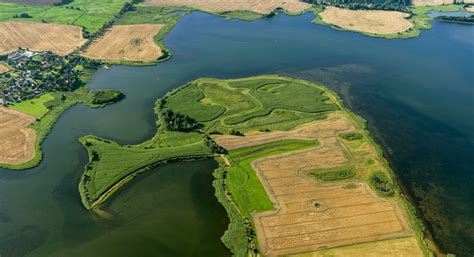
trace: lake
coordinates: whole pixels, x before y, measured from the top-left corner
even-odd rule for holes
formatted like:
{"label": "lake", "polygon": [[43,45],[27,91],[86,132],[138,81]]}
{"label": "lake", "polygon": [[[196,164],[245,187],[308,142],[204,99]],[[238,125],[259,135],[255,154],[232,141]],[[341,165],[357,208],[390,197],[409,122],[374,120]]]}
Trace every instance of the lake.
{"label": "lake", "polygon": [[285,15],[249,22],[225,19],[198,12],[194,12],[180,20],[164,41],[174,55],[171,60],[149,67],[114,66],[109,69],[99,69],[89,86],[93,89],[108,88],[121,90],[127,95],[123,101],[102,109],[90,109],[82,105],[76,106],[64,113],[43,144],[44,160],[37,168],[19,172],[0,170],[0,256],[9,256],[201,256],[218,257],[231,255],[220,241],[228,222],[225,212],[214,197],[211,172],[217,165],[211,160],[170,164],[143,175],[116,193],[101,209],[109,218],[100,218],[82,208],[78,191],[78,182],[87,161],[87,153],[77,140],[81,135],[92,134],[128,144],[141,142],[155,134],[154,102],[170,90],[198,77],[234,78],[261,74],[278,73],[323,83],[338,93],[352,110],[367,119],[371,132],[384,149],[404,190],[416,206],[436,241],[443,249],[463,256],[474,252],[474,202],[474,83],[474,27],[449,23],[433,22],[433,28],[415,39],[393,40],[371,38],[356,33],[339,31],[326,26],[312,24],[313,15],[289,16]]}

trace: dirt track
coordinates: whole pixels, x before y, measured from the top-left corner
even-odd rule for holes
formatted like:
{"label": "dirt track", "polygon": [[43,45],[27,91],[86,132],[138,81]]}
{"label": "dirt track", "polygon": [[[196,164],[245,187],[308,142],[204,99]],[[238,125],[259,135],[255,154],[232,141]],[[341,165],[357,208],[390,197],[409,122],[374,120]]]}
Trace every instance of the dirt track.
{"label": "dirt track", "polygon": [[21,47],[36,51],[51,51],[60,55],[65,55],[70,53],[87,41],[82,36],[82,29],[77,26],[40,23],[18,22],[0,22],[0,54],[4,54],[15,50]]}
{"label": "dirt track", "polygon": [[381,35],[388,34],[392,34],[405,31],[414,26],[409,21],[404,19],[410,15],[402,12],[394,11],[370,10],[352,10],[334,7],[328,7],[320,14],[324,22],[345,29]]}
{"label": "dirt track", "polygon": [[233,136],[215,136],[216,142],[227,149],[233,149],[287,139],[294,139],[319,140],[319,146],[294,152],[290,152],[257,160],[252,165],[276,209],[272,211],[257,213],[253,217],[261,252],[267,256],[274,256],[298,253],[393,238],[406,237],[413,235],[399,206],[396,202],[383,199],[377,196],[368,186],[365,182],[341,183],[319,183],[313,178],[308,176],[307,172],[322,169],[352,165],[352,154],[338,137],[340,133],[354,131],[356,128],[349,119],[341,115],[331,115],[328,119],[307,124],[290,132],[275,132],[254,134],[243,137]]}
{"label": "dirt track", "polygon": [[33,158],[35,154],[35,148],[36,132],[32,129],[26,127],[36,120],[34,117],[15,111],[0,106],[0,163],[5,164],[17,164],[25,162]]}
{"label": "dirt track", "polygon": [[284,9],[292,13],[299,13],[311,7],[311,5],[297,0],[257,0],[253,1],[245,0],[234,0],[230,1],[226,0],[209,0],[205,1],[197,0],[146,0],[144,2],[161,6],[186,6],[213,12],[243,11],[249,11],[260,14],[266,15],[278,8]]}
{"label": "dirt track", "polygon": [[95,59],[117,61],[140,61],[147,62],[157,60],[162,54],[162,50],[154,41],[154,37],[164,25],[156,24],[141,24],[139,25],[121,25],[113,26],[110,30],[106,32],[104,36],[98,39],[87,48],[81,55],[90,58]]}

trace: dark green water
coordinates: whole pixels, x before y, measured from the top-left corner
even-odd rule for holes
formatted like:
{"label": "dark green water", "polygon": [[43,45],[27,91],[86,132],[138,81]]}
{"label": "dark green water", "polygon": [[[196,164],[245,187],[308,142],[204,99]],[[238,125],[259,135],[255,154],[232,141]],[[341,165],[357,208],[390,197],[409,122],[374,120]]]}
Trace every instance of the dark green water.
{"label": "dark green water", "polygon": [[410,195],[442,249],[468,257],[474,252],[474,186],[474,32],[474,27],[453,24],[435,23],[433,30],[423,32],[422,37],[406,40],[389,40],[369,38],[355,33],[337,31],[328,27],[311,24],[312,14],[294,17],[281,16],[252,22],[232,21],[200,13],[194,13],[182,19],[164,41],[175,55],[171,60],[152,67],[115,67],[99,70],[90,84],[90,88],[116,88],[126,93],[127,98],[119,103],[96,111],[79,105],[66,112],[43,144],[44,160],[39,167],[23,172],[0,171],[0,256],[9,256],[229,256],[219,239],[227,226],[225,213],[213,196],[211,172],[215,164],[211,161],[168,165],[141,177],[116,194],[103,208],[114,216],[109,220],[99,219],[82,209],[76,186],[86,161],[86,154],[77,141],[77,137],[89,133],[126,143],[139,143],[154,134],[154,116],[152,110],[154,101],[168,91],[190,80],[203,76],[226,78],[247,76],[266,73],[280,73],[324,83],[339,93],[352,109],[369,120],[370,129],[384,148],[406,192]]}

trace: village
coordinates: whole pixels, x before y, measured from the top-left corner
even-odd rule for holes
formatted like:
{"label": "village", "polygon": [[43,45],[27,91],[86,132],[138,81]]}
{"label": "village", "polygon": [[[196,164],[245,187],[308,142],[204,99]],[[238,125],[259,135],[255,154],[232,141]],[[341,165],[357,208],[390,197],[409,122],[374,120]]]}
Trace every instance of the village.
{"label": "village", "polygon": [[45,93],[55,91],[70,91],[77,87],[79,82],[79,75],[83,68],[81,64],[84,62],[84,58],[74,55],[60,56],[50,52],[35,52],[20,49],[8,55],[5,61],[12,70],[0,75],[0,105],[6,106],[26,100],[35,98]]}

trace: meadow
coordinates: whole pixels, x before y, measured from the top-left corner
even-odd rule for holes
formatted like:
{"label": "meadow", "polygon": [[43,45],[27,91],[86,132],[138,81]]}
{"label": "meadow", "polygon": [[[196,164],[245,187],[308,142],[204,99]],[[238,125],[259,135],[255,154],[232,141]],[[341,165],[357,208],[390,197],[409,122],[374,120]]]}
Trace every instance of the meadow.
{"label": "meadow", "polygon": [[44,116],[49,111],[47,107],[46,108],[45,103],[54,99],[54,96],[50,93],[46,93],[48,94],[44,94],[37,98],[25,101],[11,105],[9,108],[15,110],[31,115],[37,118],[40,118]]}
{"label": "meadow", "polygon": [[[68,4],[59,6],[49,5],[30,5],[18,3],[12,3],[0,2],[0,22],[7,21],[19,21],[42,22],[77,25],[81,27],[86,31],[92,34],[98,31],[106,24],[110,21],[120,12],[123,7],[130,0],[104,0],[100,1],[86,0],[76,0]],[[18,16],[23,13],[27,13],[32,18],[13,18],[17,15]]]}
{"label": "meadow", "polygon": [[326,112],[339,109],[334,103],[328,103],[329,98],[322,89],[304,81],[294,80],[279,76],[258,76],[250,78],[232,80],[200,79],[190,83],[183,88],[172,93],[163,99],[167,107],[178,113],[184,113],[204,125],[206,131],[212,133],[226,133],[233,129],[245,132],[259,130],[287,130],[305,121],[323,118]]}
{"label": "meadow", "polygon": [[155,148],[139,146],[122,146],[108,140],[103,139],[91,136],[85,136],[79,140],[89,152],[89,162],[86,167],[80,182],[79,188],[84,206],[88,209],[92,209],[107,199],[117,188],[117,186],[128,181],[134,177],[137,173],[145,171],[156,165],[172,161],[191,159],[208,156],[211,153],[204,140],[200,139],[195,142],[185,145],[170,147]]}

